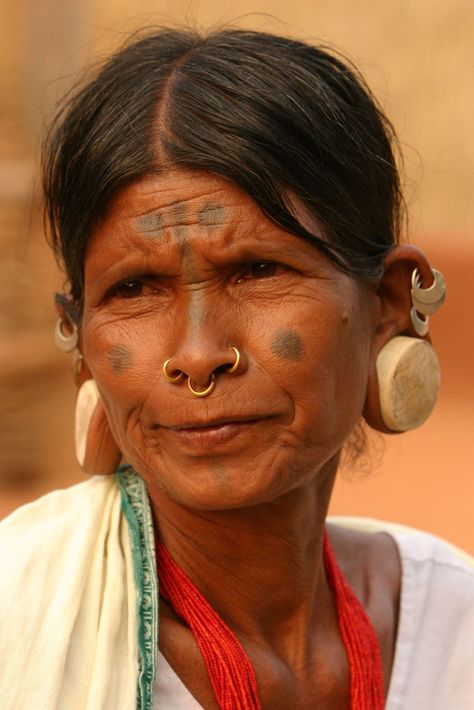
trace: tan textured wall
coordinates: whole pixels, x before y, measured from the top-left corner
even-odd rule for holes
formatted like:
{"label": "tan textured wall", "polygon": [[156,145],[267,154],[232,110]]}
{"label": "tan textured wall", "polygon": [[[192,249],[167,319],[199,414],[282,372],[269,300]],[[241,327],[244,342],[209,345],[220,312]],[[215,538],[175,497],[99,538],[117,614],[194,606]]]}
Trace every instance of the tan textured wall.
{"label": "tan textured wall", "polygon": [[445,310],[435,318],[432,331],[439,350],[444,376],[440,406],[422,430],[387,440],[383,463],[363,480],[356,476],[337,484],[332,511],[384,517],[433,530],[474,552],[473,514],[474,476],[472,450],[474,379],[473,373],[474,345],[472,309],[467,299],[474,269],[474,201],[471,197],[474,167],[472,68],[473,64],[474,4],[469,0],[386,0],[382,3],[375,0],[297,0],[293,2],[236,0],[207,1],[76,0],[3,0],[1,13],[0,80],[0,515],[45,491],[81,479],[72,457],[72,409],[74,396],[67,357],[55,352],[51,336],[54,319],[51,295],[60,282],[42,238],[36,201],[38,148],[45,118],[75,72],[82,66],[123,41],[130,31],[144,25],[190,22],[205,26],[236,20],[238,25],[283,33],[336,45],[358,64],[396,126],[405,149],[407,195],[411,217],[412,240],[421,243],[448,277],[449,298]]}

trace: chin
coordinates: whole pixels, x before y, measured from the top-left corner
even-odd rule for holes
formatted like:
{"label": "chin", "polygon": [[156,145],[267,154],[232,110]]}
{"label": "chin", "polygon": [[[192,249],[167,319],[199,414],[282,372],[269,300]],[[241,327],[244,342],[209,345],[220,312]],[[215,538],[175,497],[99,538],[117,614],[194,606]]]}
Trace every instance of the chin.
{"label": "chin", "polygon": [[241,509],[273,502],[278,498],[283,496],[295,487],[295,480],[291,481],[290,477],[267,467],[255,469],[232,465],[217,460],[213,460],[206,465],[196,464],[182,469],[166,470],[166,476],[160,473],[161,467],[143,474],[139,470],[158,508],[171,502],[192,510],[203,511],[220,511]]}

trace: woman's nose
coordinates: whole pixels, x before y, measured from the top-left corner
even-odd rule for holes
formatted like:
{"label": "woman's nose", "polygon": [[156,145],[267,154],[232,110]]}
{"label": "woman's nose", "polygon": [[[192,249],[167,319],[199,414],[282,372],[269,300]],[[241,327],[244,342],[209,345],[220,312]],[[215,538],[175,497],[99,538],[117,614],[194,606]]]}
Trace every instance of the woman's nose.
{"label": "woman's nose", "polygon": [[163,364],[163,374],[166,380],[172,383],[179,383],[186,377],[191,392],[195,393],[201,391],[211,393],[220,374],[229,373],[241,374],[245,368],[245,359],[239,350],[240,344],[235,332],[239,328],[238,315],[230,312],[230,308],[225,305],[221,295],[210,290],[207,293],[201,289],[188,293],[177,314],[175,336],[171,338],[172,348]]}
{"label": "woman's nose", "polygon": [[178,382],[184,376],[198,388],[206,388],[213,379],[221,373],[237,373],[243,364],[240,351],[234,344],[222,344],[212,340],[205,340],[201,338],[194,343],[189,343],[185,346],[180,347],[176,352],[166,359],[163,365],[163,371],[166,379],[171,382]]}

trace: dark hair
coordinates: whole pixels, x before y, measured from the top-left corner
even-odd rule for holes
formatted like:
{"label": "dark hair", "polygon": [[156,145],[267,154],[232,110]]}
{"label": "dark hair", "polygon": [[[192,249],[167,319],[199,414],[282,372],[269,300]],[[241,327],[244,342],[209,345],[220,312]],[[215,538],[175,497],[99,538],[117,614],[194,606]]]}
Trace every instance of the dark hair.
{"label": "dark hair", "polygon": [[[291,39],[245,30],[223,30],[203,35],[194,30],[159,30],[134,41],[110,58],[95,77],[73,95],[56,118],[46,142],[43,157],[43,186],[53,248],[64,264],[75,301],[82,300],[84,254],[89,236],[118,190],[144,174],[157,172],[171,165],[200,169],[222,176],[243,189],[275,223],[312,242],[344,270],[368,280],[380,277],[383,259],[398,239],[402,204],[398,173],[393,148],[396,144],[393,131],[358,72],[331,52]],[[295,217],[289,198],[294,195],[323,228],[324,240],[305,230]]]}

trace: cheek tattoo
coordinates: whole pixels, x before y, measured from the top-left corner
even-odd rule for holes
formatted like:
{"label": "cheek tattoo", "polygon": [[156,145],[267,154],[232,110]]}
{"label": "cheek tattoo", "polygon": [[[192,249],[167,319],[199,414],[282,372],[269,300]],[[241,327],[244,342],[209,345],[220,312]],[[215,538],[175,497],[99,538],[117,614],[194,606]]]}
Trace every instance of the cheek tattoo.
{"label": "cheek tattoo", "polygon": [[271,342],[271,349],[274,355],[289,360],[297,360],[301,358],[304,352],[304,345],[300,336],[295,331],[289,330],[281,330],[276,332]]}
{"label": "cheek tattoo", "polygon": [[130,368],[132,364],[132,357],[130,352],[124,345],[116,344],[107,353],[107,357],[112,368],[112,369],[116,374],[120,374]]}

